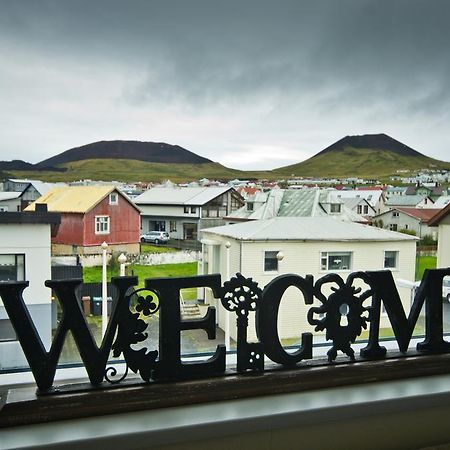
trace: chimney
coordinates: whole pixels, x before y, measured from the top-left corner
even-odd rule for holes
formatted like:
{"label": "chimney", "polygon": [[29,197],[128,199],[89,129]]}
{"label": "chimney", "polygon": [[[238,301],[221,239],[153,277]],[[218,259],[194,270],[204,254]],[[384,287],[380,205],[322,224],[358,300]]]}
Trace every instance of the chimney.
{"label": "chimney", "polygon": [[47,205],[46,203],[36,203],[35,206],[35,212],[44,213],[44,212],[48,212]]}

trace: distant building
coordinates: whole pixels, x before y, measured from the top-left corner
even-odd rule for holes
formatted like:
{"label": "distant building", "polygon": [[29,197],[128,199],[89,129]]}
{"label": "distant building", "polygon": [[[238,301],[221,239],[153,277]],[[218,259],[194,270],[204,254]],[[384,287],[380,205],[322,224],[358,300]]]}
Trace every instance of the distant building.
{"label": "distant building", "polygon": [[247,198],[244,206],[226,217],[227,223],[236,223],[244,221],[255,220],[268,219],[276,217],[317,217],[332,216],[341,220],[352,222],[367,223],[367,219],[356,212],[346,207],[344,202],[337,193],[338,191],[331,191],[326,189],[312,188],[303,188],[301,189],[275,189],[265,192],[259,192]]}
{"label": "distant building", "polygon": [[67,183],[49,183],[38,180],[26,179],[11,179],[4,181],[4,191],[15,192],[21,192],[20,198],[21,200],[20,210],[24,210],[30,204],[35,201],[40,197],[44,195],[53,188],[67,186]]}
{"label": "distant building", "polygon": [[101,244],[105,241],[109,246],[109,251],[139,253],[140,249],[140,209],[114,186],[69,186],[51,190],[28,207],[26,211],[32,211],[36,209],[36,204],[47,204],[48,211],[61,213],[61,224],[57,234],[52,239],[52,254],[57,255],[96,254],[101,253]]}
{"label": "distant building", "polygon": [[197,241],[200,229],[224,224],[223,218],[242,206],[243,200],[233,187],[187,187],[169,186],[167,187],[155,187],[146,191],[133,200],[138,205],[142,212],[141,228],[142,232],[155,231],[168,231],[171,239],[176,239],[192,241]]}
{"label": "distant building", "polygon": [[425,208],[403,208],[397,207],[378,215],[373,218],[375,224],[376,224],[382,228],[394,231],[406,230],[414,232],[416,236],[423,237],[426,235],[430,235],[435,239],[437,239],[438,231],[437,227],[430,227],[429,222],[432,217],[439,211],[439,209]]}
{"label": "distant building", "polygon": [[0,192],[0,212],[14,212],[21,211],[21,198],[22,192]]}
{"label": "distant building", "polygon": [[384,212],[391,209],[404,207],[411,208],[434,208],[434,201],[429,197],[425,195],[401,195],[399,196],[392,196],[386,201],[384,210],[380,212]]}

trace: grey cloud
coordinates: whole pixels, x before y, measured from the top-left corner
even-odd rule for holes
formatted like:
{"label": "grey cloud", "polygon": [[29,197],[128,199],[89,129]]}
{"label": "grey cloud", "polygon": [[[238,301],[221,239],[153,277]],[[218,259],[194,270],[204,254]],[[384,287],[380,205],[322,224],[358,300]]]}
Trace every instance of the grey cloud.
{"label": "grey cloud", "polygon": [[[442,0],[320,0],[316,1],[282,0],[237,0],[219,1],[203,0],[129,1],[1,0],[0,5],[0,52],[13,49],[25,57],[72,70],[76,63],[97,68],[96,75],[113,71],[123,75],[125,82],[116,85],[116,108],[138,110],[174,108],[195,117],[204,114],[219,115],[218,108],[229,114],[248,110],[250,115],[259,104],[266,104],[265,120],[275,129],[279,128],[291,135],[287,128],[309,119],[308,127],[315,127],[314,135],[348,134],[349,130],[336,131],[329,126],[340,116],[361,126],[386,115],[402,124],[410,117],[426,119],[431,125],[447,116],[450,104],[450,67],[449,38],[450,1]],[[255,134],[257,119],[248,119]],[[300,142],[302,137],[300,130],[291,142]],[[263,130],[259,134],[270,140],[270,132]]]}

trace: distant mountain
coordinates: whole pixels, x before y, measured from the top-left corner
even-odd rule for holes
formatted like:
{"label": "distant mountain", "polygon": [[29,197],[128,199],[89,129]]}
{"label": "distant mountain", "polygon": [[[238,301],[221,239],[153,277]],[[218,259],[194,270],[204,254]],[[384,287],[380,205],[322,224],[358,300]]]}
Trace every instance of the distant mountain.
{"label": "distant mountain", "polygon": [[165,143],[115,140],[117,141],[101,141],[70,149],[38,163],[36,167],[40,168],[71,163],[78,161],[98,159],[115,159],[134,160],[157,163],[184,164],[200,164],[211,163],[212,161],[206,158],[200,156],[177,145],[172,145]]}
{"label": "distant mountain", "polygon": [[400,172],[424,169],[445,169],[450,170],[450,163],[430,158],[385,134],[366,134],[368,135],[346,136],[310,158],[300,163],[275,169],[274,172],[279,174],[299,176],[328,177],[335,177],[339,178],[346,177],[383,178]]}
{"label": "distant mountain", "polygon": [[49,166],[45,166],[39,167],[36,165],[26,162],[22,160],[13,160],[11,161],[0,161],[0,171],[37,171],[44,170],[53,171],[57,171],[61,172],[67,170],[64,168],[57,168]]}
{"label": "distant mountain", "polygon": [[347,136],[334,143],[317,154],[314,157],[328,153],[342,151],[347,148],[364,149],[375,149],[393,152],[402,156],[423,157],[426,156],[391,137],[383,133],[381,134],[372,134]]}
{"label": "distant mountain", "polygon": [[9,170],[32,170],[34,169],[34,165],[30,163],[26,162],[22,160],[12,160],[10,161],[0,161],[0,170],[6,171]]}
{"label": "distant mountain", "polygon": [[101,141],[70,149],[34,165],[25,162],[12,166],[8,163],[1,177],[30,178],[51,181],[70,181],[82,179],[157,182],[169,179],[175,182],[186,182],[206,178],[225,180],[236,178],[266,178],[269,174],[245,172],[225,167],[206,158],[200,156],[177,145],[162,143],[131,141]]}

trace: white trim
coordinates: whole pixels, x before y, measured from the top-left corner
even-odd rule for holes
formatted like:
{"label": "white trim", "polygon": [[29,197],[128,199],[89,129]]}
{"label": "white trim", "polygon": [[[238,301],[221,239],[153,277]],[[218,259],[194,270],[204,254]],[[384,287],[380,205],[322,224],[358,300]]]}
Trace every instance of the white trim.
{"label": "white trim", "polygon": [[[96,235],[105,235],[110,234],[110,216],[106,215],[98,215],[96,216],[95,217],[94,226],[94,230]],[[106,230],[99,230],[99,225],[104,225],[102,224],[106,225]],[[98,219],[105,219],[106,217],[107,221],[103,222],[102,222]]]}

